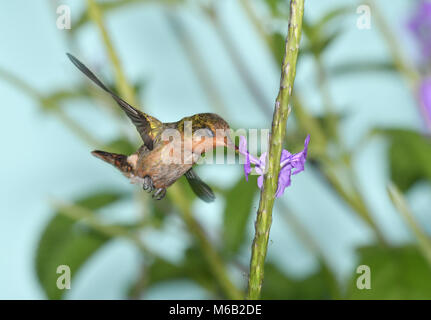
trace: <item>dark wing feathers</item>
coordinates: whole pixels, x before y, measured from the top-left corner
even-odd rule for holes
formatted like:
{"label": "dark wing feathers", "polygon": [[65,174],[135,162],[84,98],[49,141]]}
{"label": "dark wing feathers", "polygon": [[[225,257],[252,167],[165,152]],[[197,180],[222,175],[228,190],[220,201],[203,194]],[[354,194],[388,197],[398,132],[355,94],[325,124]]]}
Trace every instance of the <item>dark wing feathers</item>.
{"label": "dark wing feathers", "polygon": [[201,199],[206,202],[211,202],[215,200],[215,196],[213,192],[209,186],[201,180],[194,170],[191,168],[185,173],[185,177],[186,177],[192,189],[197,196]]}
{"label": "dark wing feathers", "polygon": [[113,99],[117,102],[136,127],[145,144],[149,150],[153,150],[153,140],[151,136],[151,125],[146,116],[146,115],[135,108],[119,97],[108,88],[82,63],[75,57],[67,52],[67,55],[73,64],[90,79],[105,91],[111,95]]}

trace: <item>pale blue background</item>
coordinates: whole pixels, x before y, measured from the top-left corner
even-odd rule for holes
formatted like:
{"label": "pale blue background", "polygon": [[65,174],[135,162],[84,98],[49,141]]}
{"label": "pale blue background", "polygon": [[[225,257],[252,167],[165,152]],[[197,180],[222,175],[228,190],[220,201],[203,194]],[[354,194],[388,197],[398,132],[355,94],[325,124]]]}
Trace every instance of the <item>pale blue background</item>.
{"label": "pale blue background", "polygon": [[[90,149],[53,117],[44,115],[33,100],[0,79],[1,114],[0,121],[1,158],[0,167],[0,299],[32,299],[45,297],[36,280],[33,264],[35,247],[41,231],[51,214],[49,199],[70,199],[106,185],[132,192],[134,188],[116,171],[104,165],[89,155]],[[174,121],[187,114],[212,110],[177,41],[167,25],[165,16],[157,5],[138,4],[121,9],[107,17],[108,26],[128,77],[132,79],[146,79],[148,84],[142,99],[146,110],[165,121]],[[55,6],[51,1],[14,0],[0,2],[0,66],[18,75],[42,92],[70,86],[84,79],[66,58],[67,45],[65,31],[57,30]],[[294,177],[294,183],[283,198],[319,244],[340,278],[346,277],[355,266],[354,247],[372,242],[372,234],[334,194],[326,189],[310,167],[306,172]],[[377,125],[422,128],[422,123],[412,96],[402,78],[394,75],[373,73],[336,79],[331,84],[331,90],[337,105],[346,110],[348,115],[343,124],[343,135],[350,146],[354,145],[369,128]],[[192,31],[211,72],[224,96],[223,100],[237,125],[248,128],[269,126],[250,96],[230,62],[213,29],[196,9],[182,11],[188,30]],[[138,252],[126,240],[117,240],[96,254],[73,282],[69,298],[125,298],[124,291],[137,275],[139,264]],[[375,139],[356,152],[355,164],[363,192],[386,235],[394,243],[411,240],[411,236],[386,195],[385,186],[388,180],[388,169],[384,159],[386,143],[381,139]],[[278,90],[279,70],[272,64],[270,54],[258,38],[236,0],[220,0],[220,7],[244,59],[261,86],[271,105]],[[325,64],[332,65],[344,61],[389,57],[388,53],[373,24],[371,30],[357,30],[356,15],[353,11],[351,16],[344,21],[345,32],[325,55]],[[303,276],[314,270],[315,260],[289,227],[280,213],[275,212],[268,256],[290,274]],[[74,53],[107,77],[111,72],[105,52],[95,27],[88,25],[79,32],[79,48]],[[173,217],[168,229],[145,236],[155,249],[172,261],[178,261],[188,240],[178,220]],[[100,106],[90,107],[74,102],[67,111],[101,138],[111,138],[119,127],[102,111]],[[379,4],[400,40],[410,44],[405,25],[412,1],[380,0]],[[182,281],[172,285],[162,285],[147,293],[146,298],[206,298],[206,293],[187,281]],[[301,90],[315,113],[319,112],[319,98],[313,78],[313,60],[304,59],[297,76],[296,89]],[[431,231],[429,187],[420,185],[410,192],[409,197],[420,222]],[[197,216],[215,239],[220,229],[222,202],[209,205],[196,203]],[[212,184],[230,184],[243,172],[240,166],[214,166],[201,168],[201,174]],[[306,14],[310,20],[316,19],[333,7],[355,1],[306,0]],[[134,207],[126,201],[105,213],[109,219],[120,211],[120,219],[133,219]],[[70,5],[75,19],[84,7],[85,1],[62,1]],[[249,246],[243,249],[243,263],[248,264]],[[240,282],[243,275],[235,274],[235,279]],[[250,238],[254,229],[250,220]]]}

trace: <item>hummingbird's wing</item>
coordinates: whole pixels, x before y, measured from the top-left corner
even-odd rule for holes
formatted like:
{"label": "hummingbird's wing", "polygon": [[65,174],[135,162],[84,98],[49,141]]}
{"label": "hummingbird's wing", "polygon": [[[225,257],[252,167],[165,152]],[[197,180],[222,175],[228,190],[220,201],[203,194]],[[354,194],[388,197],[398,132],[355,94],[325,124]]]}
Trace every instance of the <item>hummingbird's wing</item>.
{"label": "hummingbird's wing", "polygon": [[159,120],[144,113],[138,110],[119,97],[103,84],[88,68],[75,57],[67,52],[67,55],[73,64],[90,79],[105,91],[109,93],[112,97],[119,105],[131,120],[136,127],[145,144],[149,150],[153,150],[153,140],[155,137],[155,133],[152,131],[162,124]]}
{"label": "hummingbird's wing", "polygon": [[207,202],[211,202],[215,200],[215,196],[213,192],[209,186],[201,180],[194,170],[191,168],[184,174],[188,181],[192,189],[196,195],[204,201]]}

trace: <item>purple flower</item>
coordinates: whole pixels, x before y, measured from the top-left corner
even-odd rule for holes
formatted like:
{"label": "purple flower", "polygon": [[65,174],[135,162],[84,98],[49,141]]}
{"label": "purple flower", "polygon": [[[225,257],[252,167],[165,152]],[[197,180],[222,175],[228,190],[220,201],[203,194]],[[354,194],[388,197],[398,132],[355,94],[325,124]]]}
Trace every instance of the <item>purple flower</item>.
{"label": "purple flower", "polygon": [[428,77],[423,79],[420,85],[419,90],[419,96],[427,124],[431,127],[431,77]]}
{"label": "purple flower", "polygon": [[427,0],[421,0],[418,7],[416,12],[409,21],[408,26],[409,28],[415,36],[421,47],[423,56],[427,61],[431,56],[431,1]]}
{"label": "purple flower", "polygon": [[[309,140],[310,142],[310,136],[308,135],[304,144],[304,148],[300,153],[292,154],[288,151],[284,149],[282,151],[280,162],[281,169],[280,170],[277,190],[275,195],[277,198],[283,195],[284,191],[291,183],[291,175],[304,171],[304,167],[307,155]],[[252,172],[251,164],[255,164],[255,170],[259,177],[257,181],[258,187],[262,189],[263,183],[263,179],[265,172],[266,158],[267,152],[263,153],[258,159],[250,154],[247,149],[247,141],[244,136],[240,136],[239,152],[245,156],[246,160],[244,166],[244,170],[246,179],[248,182],[248,175]]]}

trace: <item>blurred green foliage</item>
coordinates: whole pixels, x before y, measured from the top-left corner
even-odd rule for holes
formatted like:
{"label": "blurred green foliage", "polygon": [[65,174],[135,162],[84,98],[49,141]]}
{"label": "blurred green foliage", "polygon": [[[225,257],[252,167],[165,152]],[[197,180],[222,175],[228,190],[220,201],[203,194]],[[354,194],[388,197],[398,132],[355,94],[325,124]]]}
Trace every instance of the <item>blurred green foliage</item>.
{"label": "blurred green foliage", "polygon": [[357,274],[352,277],[348,291],[348,297],[352,299],[431,299],[431,277],[430,266],[420,252],[417,247],[409,246],[385,248],[376,246],[359,248],[360,259],[358,265],[368,265],[372,271],[371,276],[371,290],[358,290],[356,284]]}
{"label": "blurred green foliage", "polygon": [[[195,238],[179,263],[174,264],[150,251],[140,242],[139,233],[148,228],[160,228],[164,226],[167,214],[191,211],[190,204],[196,199],[182,178],[177,184],[184,190],[185,208],[168,197],[160,202],[146,202],[144,219],[134,225],[110,225],[98,220],[99,211],[120,200],[125,199],[125,195],[111,190],[98,192],[73,201],[70,206],[62,206],[55,212],[41,235],[36,253],[35,266],[38,279],[48,298],[53,299],[65,298],[55,284],[58,276],[56,272],[58,265],[69,265],[74,276],[92,255],[114,237],[126,237],[140,247],[144,258],[141,276],[131,288],[130,295],[141,297],[146,290],[160,283],[183,279],[191,280],[206,290],[215,298],[228,298],[228,293],[215,275],[214,267],[203,253],[205,246],[199,245],[199,237]],[[266,263],[262,299],[324,299],[339,298],[338,292],[342,292],[341,297],[352,299],[431,299],[431,275],[429,266],[418,248],[413,246],[393,247],[388,245],[382,236],[376,245],[358,249],[359,263],[370,266],[372,270],[372,290],[358,290],[356,284],[357,274],[352,270],[351,279],[346,283],[334,283],[334,273],[324,263],[320,263],[316,272],[303,279],[292,278],[271,262]],[[344,176],[353,176],[350,164],[352,151],[345,148],[339,141],[337,127],[346,115],[329,112],[319,116],[312,116],[299,96],[295,93],[294,113],[295,119],[295,132],[289,133],[289,145],[302,146],[305,134],[310,133],[312,137],[309,163],[322,173],[328,184],[364,221],[369,222],[372,217],[360,193],[355,188],[356,181],[343,181]],[[217,196],[224,198],[223,227],[221,231],[222,245],[218,247],[211,243],[214,255],[221,256],[223,266],[238,264],[238,256],[243,246],[250,246],[246,234],[247,222],[254,218],[253,199],[257,196],[256,177],[251,176],[248,184],[242,176],[231,188],[217,188]],[[405,193],[417,182],[431,180],[431,144],[429,138],[418,132],[410,130],[377,128],[374,132],[386,136],[389,142],[388,158],[391,180]],[[111,141],[101,143],[95,139],[79,125],[62,113],[64,102],[70,99],[102,99],[86,86],[80,85],[72,89],[63,89],[47,95],[41,95],[26,84],[0,69],[0,76],[13,83],[38,100],[43,110],[52,111],[72,130],[93,147],[102,145],[105,151],[126,154],[134,152],[137,146],[121,133]],[[355,10],[350,7],[342,7],[326,13],[316,23],[304,22],[305,37],[300,55],[311,55],[319,64],[321,56],[339,37],[343,30],[339,22]],[[363,72],[398,72],[393,61],[352,61],[327,68],[323,66],[317,76],[323,84],[333,76],[341,77]],[[253,7],[248,2],[242,1],[251,10],[247,11],[256,30],[260,31],[273,56],[275,65],[280,66],[284,53],[285,34],[263,27],[263,22],[253,15]],[[155,1],[145,0],[121,0],[100,3],[99,7],[105,13],[133,4],[142,3],[156,3],[173,10],[178,6],[187,6],[186,1],[174,0]],[[288,2],[279,0],[262,0],[269,13],[268,21],[288,19]],[[71,35],[72,40],[80,34],[76,31],[92,20],[86,10],[75,22]],[[133,85],[136,91],[145,89],[141,82]],[[338,170],[348,171],[346,175],[334,174]],[[378,228],[371,222],[370,227],[378,234]],[[251,82],[249,89],[260,89]],[[238,265],[242,274],[245,266]]]}
{"label": "blurred green foliage", "polygon": [[262,291],[262,299],[268,299],[281,300],[285,299],[294,300],[321,299],[330,299],[332,295],[331,289],[331,285],[328,281],[327,272],[323,266],[318,272],[316,272],[304,279],[299,280],[290,278],[272,263],[267,263],[265,267],[265,274],[266,274]]}
{"label": "blurred green foliage", "polygon": [[389,158],[391,179],[403,192],[407,191],[416,183],[420,181],[431,181],[431,142],[429,138],[418,132],[409,130],[399,129],[383,129],[377,131],[383,134],[388,138],[390,144],[389,151]]}
{"label": "blurred green foliage", "polygon": [[193,281],[204,288],[209,292],[212,292],[216,296],[221,292],[216,281],[213,278],[206,262],[203,258],[198,248],[192,246],[186,250],[184,257],[179,264],[173,264],[161,258],[156,258],[152,264],[149,267],[146,274],[148,283],[147,289],[151,288],[151,286],[159,284],[159,283],[174,280],[188,279]]}
{"label": "blurred green foliage", "polygon": [[245,239],[247,223],[248,222],[252,212],[253,199],[257,192],[256,184],[257,182],[256,176],[250,176],[248,183],[243,176],[229,189],[225,191],[225,200],[226,200],[223,218],[223,230],[224,252],[229,255],[232,255],[238,252]]}
{"label": "blurred green foliage", "polygon": [[[94,230],[65,215],[62,211],[57,211],[47,225],[41,238],[37,250],[35,263],[37,276],[49,299],[60,299],[65,291],[57,289],[57,268],[61,265],[66,265],[70,267],[72,276],[76,274],[84,262],[88,260],[92,255],[109,240],[109,237]],[[124,195],[108,191],[85,196],[85,197],[76,201],[76,204],[84,208],[95,211],[111,204],[121,199]]]}

